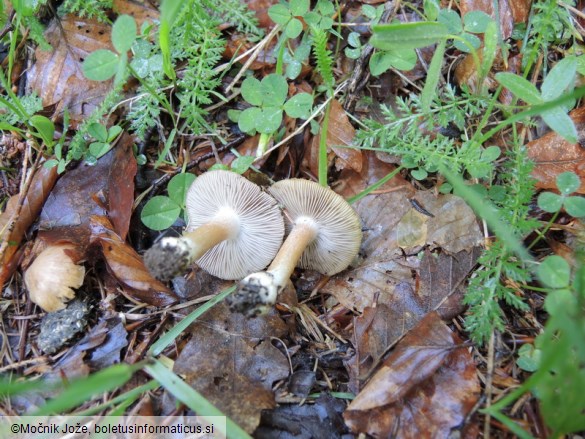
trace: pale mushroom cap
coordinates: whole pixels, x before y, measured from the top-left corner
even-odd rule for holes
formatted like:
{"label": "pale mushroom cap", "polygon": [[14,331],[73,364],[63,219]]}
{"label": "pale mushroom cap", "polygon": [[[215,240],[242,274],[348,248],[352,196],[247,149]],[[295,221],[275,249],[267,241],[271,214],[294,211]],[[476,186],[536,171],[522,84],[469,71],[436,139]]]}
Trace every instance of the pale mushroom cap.
{"label": "pale mushroom cap", "polygon": [[66,251],[75,251],[75,246],[71,244],[57,244],[49,246],[40,253],[24,273],[24,280],[29,292],[30,299],[48,313],[66,308],[66,302],[74,298],[75,294],[72,288],[78,288],[83,284],[85,269],[82,265],[76,265]]}
{"label": "pale mushroom cap", "polygon": [[281,180],[268,189],[271,195],[285,208],[285,222],[287,234],[291,229],[294,222],[302,218],[309,218],[318,224],[318,232],[316,238],[311,242],[303,253],[297,266],[302,268],[315,270],[327,275],[333,275],[343,270],[349,266],[359,251],[362,238],[360,218],[351,206],[340,196],[331,190],[309,180],[297,179]]}
{"label": "pale mushroom cap", "polygon": [[217,170],[207,172],[196,179],[189,189],[186,198],[186,208],[189,219],[187,231],[191,231],[218,218],[233,214],[235,222],[239,224],[239,229],[235,231],[231,237],[215,246],[205,253],[197,262],[199,266],[213,275],[225,279],[240,279],[251,273],[265,268],[275,256],[282,242],[284,231],[282,214],[275,200],[256,185],[234,172]]}

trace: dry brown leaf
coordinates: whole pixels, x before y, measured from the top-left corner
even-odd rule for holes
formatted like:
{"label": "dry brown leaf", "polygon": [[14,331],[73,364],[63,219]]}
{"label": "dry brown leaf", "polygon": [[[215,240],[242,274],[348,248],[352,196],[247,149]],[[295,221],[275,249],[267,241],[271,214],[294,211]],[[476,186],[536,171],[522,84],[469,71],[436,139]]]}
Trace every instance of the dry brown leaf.
{"label": "dry brown leaf", "polygon": [[[501,0],[498,2],[499,8],[498,12],[499,24],[499,29],[501,29],[503,39],[507,39],[511,36],[513,29],[515,23],[524,23],[527,21],[531,6],[532,0]],[[489,15],[495,19],[494,8],[493,9],[494,2],[491,0],[461,0],[460,7],[461,16],[464,17],[468,12],[475,11],[482,11]]]}
{"label": "dry brown leaf", "polygon": [[245,430],[251,432],[259,425],[261,410],[275,407],[272,385],[275,381],[286,378],[289,372],[288,362],[285,356],[271,344],[271,338],[282,338],[287,331],[287,326],[275,311],[268,315],[250,319],[238,314],[232,314],[222,302],[209,311],[189,329],[193,337],[182,351],[174,364],[174,371],[179,374],[185,376],[186,381]]}
{"label": "dry brown leaf", "polygon": [[542,189],[556,189],[556,177],[561,173],[570,171],[578,175],[581,181],[581,185],[577,192],[581,194],[585,194],[585,148],[582,144],[582,141],[585,137],[585,106],[571,111],[570,115],[577,128],[579,143],[573,144],[565,140],[555,132],[551,132],[537,139],[530,142],[526,145],[528,150],[528,157],[535,162],[535,166],[531,175],[537,180],[536,187]]}
{"label": "dry brown leaf", "polygon": [[263,28],[267,30],[273,28],[275,24],[268,15],[268,9],[274,4],[278,3],[278,0],[243,0],[244,3],[246,3],[249,9],[255,11],[257,20],[258,18],[259,27]]}
{"label": "dry brown leaf", "polygon": [[121,0],[114,0],[113,3],[112,8],[118,15],[124,14],[131,15],[136,20],[138,29],[141,29],[144,22],[151,23],[159,22],[159,11],[149,2],[143,1]]}
{"label": "dry brown leaf", "polygon": [[[12,218],[15,214],[17,209],[19,195],[15,195],[9,199],[6,209],[0,216],[0,242],[8,241],[10,243],[0,258],[0,287],[4,284],[13,273],[17,266],[18,262],[12,260],[26,231],[37,218],[45,201],[52,189],[56,181],[58,176],[56,167],[50,168],[41,167],[36,172],[32,180],[18,217]],[[13,227],[9,224],[14,221]]]}
{"label": "dry brown leaf", "polygon": [[38,235],[49,242],[53,239],[68,239],[85,249],[88,245],[91,232],[90,220],[92,216],[101,216],[108,215],[111,219],[116,233],[121,237],[125,237],[128,230],[134,198],[134,177],[137,167],[132,150],[132,138],[124,134],[115,148],[98,160],[96,166],[89,166],[83,163],[63,175],[58,181],[42,209],[40,227],[43,231]]}
{"label": "dry brown leaf", "polygon": [[[344,148],[343,146],[351,146],[355,135],[355,129],[351,124],[341,104],[336,99],[331,102],[326,143],[328,148],[332,150],[337,158],[336,165],[338,170],[349,168],[359,173],[363,165],[362,150],[351,148]],[[309,167],[314,175],[318,175],[318,154],[320,138],[320,134],[312,138],[311,150],[308,162]]]}
{"label": "dry brown leaf", "polygon": [[456,336],[440,319],[436,313],[429,313],[398,345],[382,366],[352,402],[344,414],[347,424],[354,433],[366,433],[376,437],[421,438],[447,437],[452,430],[461,424],[478,399],[480,389],[475,367],[470,354],[464,347],[458,346],[460,342]]}
{"label": "dry brown leaf", "polygon": [[[377,182],[396,169],[396,167],[378,158],[377,154],[372,151],[363,151],[362,169],[359,173],[350,168],[344,169],[340,175],[339,180],[334,188],[336,192],[346,198],[349,198],[358,194],[371,185]],[[380,193],[393,191],[401,189],[405,189],[410,197],[415,191],[412,185],[403,178],[402,175],[398,174],[378,189],[375,193]]]}
{"label": "dry brown leaf", "polygon": [[428,312],[436,309],[443,319],[451,319],[463,311],[462,301],[464,290],[462,282],[473,268],[479,254],[479,249],[472,252],[463,251],[455,255],[451,256],[444,253],[434,254],[426,250],[420,264],[418,280],[413,287],[406,284],[398,285],[394,291],[395,295],[390,303],[379,303],[372,307],[366,307],[361,316],[354,318],[355,333],[352,341],[356,353],[346,364],[350,374],[350,388],[357,393],[360,388],[359,380],[368,375],[379,362],[383,353],[417,323]]}
{"label": "dry brown leaf", "polygon": [[44,51],[38,48],[35,53],[36,61],[28,74],[29,88],[40,96],[44,107],[56,106],[55,116],[60,118],[65,108],[69,111],[71,124],[73,128],[82,120],[96,109],[112,87],[112,80],[104,81],[90,81],[83,75],[81,66],[84,59],[92,52],[99,49],[113,49],[110,38],[111,26],[88,18],[83,19],[72,15],[67,15],[51,21],[45,33],[45,37],[54,50]]}
{"label": "dry brown leaf", "polygon": [[113,231],[108,219],[103,216],[94,216],[92,220],[92,240],[99,244],[108,267],[114,277],[121,283],[127,287],[126,292],[135,299],[156,306],[164,306],[177,302],[177,297],[166,286],[152,276],[145,266],[141,256],[117,234]]}
{"label": "dry brown leaf", "polygon": [[[415,317],[433,308],[420,308],[410,299],[418,294],[416,283],[413,274],[419,270],[420,260],[413,256],[405,258],[399,245],[400,231],[398,227],[405,215],[412,215],[413,206],[409,200],[409,188],[396,191],[367,196],[354,204],[364,226],[364,237],[360,253],[364,258],[356,267],[333,277],[321,290],[334,296],[345,307],[360,311],[377,303],[391,304],[394,310],[405,316],[398,320],[405,329],[411,328],[416,321]],[[439,247],[450,253],[457,253],[463,250],[469,250],[482,243],[482,237],[473,212],[460,198],[452,195],[440,195],[435,197],[431,191],[417,193],[414,198],[421,206],[434,215],[434,218],[429,217],[425,224],[427,229],[426,245],[431,249]],[[441,301],[448,293],[444,291],[434,291]],[[421,248],[412,248],[410,254],[416,254]]]}
{"label": "dry brown leaf", "polygon": [[[474,247],[471,252],[464,250],[452,255],[442,252],[438,254],[426,250],[422,259],[419,273],[420,279],[418,296],[422,302],[428,303],[427,309],[436,309],[443,319],[448,321],[461,313],[464,309],[462,302],[465,291],[464,281],[475,266],[481,251],[481,247]],[[446,300],[437,301],[441,295],[446,296]]]}

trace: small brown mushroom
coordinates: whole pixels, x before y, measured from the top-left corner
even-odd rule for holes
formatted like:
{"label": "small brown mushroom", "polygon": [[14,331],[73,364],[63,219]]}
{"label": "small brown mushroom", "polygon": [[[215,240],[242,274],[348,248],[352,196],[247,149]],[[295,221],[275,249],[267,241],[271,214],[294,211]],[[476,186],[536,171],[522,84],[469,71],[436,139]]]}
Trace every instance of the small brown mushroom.
{"label": "small brown mushroom", "polygon": [[76,251],[76,247],[72,244],[65,243],[50,245],[40,253],[26,271],[24,275],[24,281],[29,292],[30,299],[44,310],[48,312],[58,311],[65,308],[67,302],[75,297],[75,293],[72,288],[79,288],[84,282],[85,268],[81,265],[77,265],[72,258]]}
{"label": "small brown mushroom", "polygon": [[284,225],[281,212],[275,200],[250,181],[233,172],[216,170],[207,172],[196,179],[189,189],[186,198],[186,209],[189,219],[185,234],[181,237],[165,237],[145,253],[144,260],[147,267],[157,279],[167,280],[186,271],[194,261],[202,268],[217,277],[224,279],[239,279],[268,265],[280,247],[284,233]]}
{"label": "small brown mushroom", "polygon": [[239,284],[238,291],[229,298],[231,309],[250,316],[258,314],[275,303],[277,296],[286,285],[295,267],[311,269],[330,276],[343,270],[353,261],[359,250],[362,237],[360,219],[350,205],[340,196],[331,190],[311,181],[298,179],[291,179],[278,182],[268,189],[270,193],[285,209],[286,225],[288,236],[275,258],[266,271],[254,273],[243,279]]}

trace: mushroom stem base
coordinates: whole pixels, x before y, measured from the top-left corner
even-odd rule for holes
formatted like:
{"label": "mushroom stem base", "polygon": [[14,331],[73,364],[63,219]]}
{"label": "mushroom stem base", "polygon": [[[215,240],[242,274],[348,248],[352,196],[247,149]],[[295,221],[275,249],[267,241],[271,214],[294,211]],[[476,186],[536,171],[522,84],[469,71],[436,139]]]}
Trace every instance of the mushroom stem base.
{"label": "mushroom stem base", "polygon": [[250,275],[241,281],[236,292],[228,297],[228,304],[232,312],[238,312],[243,314],[247,317],[254,317],[265,313],[275,305],[279,291],[274,281],[274,276],[268,272],[258,272]]}
{"label": "mushroom stem base", "polygon": [[264,313],[275,304],[278,294],[283,290],[300,258],[305,249],[317,237],[318,229],[316,223],[309,218],[301,217],[295,223],[292,230],[273,261],[266,271],[254,273],[240,281],[237,291],[228,298],[228,305],[232,311],[241,313],[250,318]]}
{"label": "mushroom stem base", "polygon": [[211,248],[231,236],[231,231],[234,225],[227,221],[226,222],[212,223],[205,224],[193,231],[187,233],[181,237],[166,237],[162,239],[148,250],[144,255],[144,261],[146,266],[153,276],[158,279],[164,281],[168,281],[174,277],[182,274],[198,259]]}

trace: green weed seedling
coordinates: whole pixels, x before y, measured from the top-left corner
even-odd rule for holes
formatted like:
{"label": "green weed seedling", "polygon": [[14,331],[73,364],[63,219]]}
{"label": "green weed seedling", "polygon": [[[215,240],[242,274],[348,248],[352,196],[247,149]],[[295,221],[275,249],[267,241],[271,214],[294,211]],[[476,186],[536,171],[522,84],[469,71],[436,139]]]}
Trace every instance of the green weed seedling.
{"label": "green weed seedling", "polygon": [[146,203],[141,213],[141,219],[144,225],[153,230],[163,230],[172,226],[185,209],[185,203],[187,191],[196,178],[195,175],[188,173],[182,173],[175,176],[170,180],[167,188],[168,196],[157,195],[152,198]]}
{"label": "green weed seedling", "polygon": [[308,60],[311,50],[311,41],[308,34],[304,34],[300,44],[296,48],[293,53],[287,48],[283,54],[283,61],[286,65],[285,74],[287,78],[292,80],[298,77],[301,72],[303,63]]}
{"label": "green weed seedling", "polygon": [[96,140],[89,144],[89,155],[86,156],[85,161],[90,164],[94,164],[97,160],[108,152],[112,148],[114,140],[118,138],[122,131],[122,127],[115,125],[107,129],[107,127],[99,123],[93,123],[88,128],[88,133]]}
{"label": "green weed seedling", "polygon": [[[498,82],[508,89],[518,98],[533,106],[539,105],[556,100],[564,93],[572,91],[574,87],[577,69],[577,61],[575,57],[566,57],[555,65],[549,72],[542,83],[540,91],[530,82],[521,76],[507,72],[499,72],[495,77]],[[552,129],[571,143],[577,143],[577,131],[573,122],[567,113],[576,104],[574,99],[564,105],[554,107],[545,111],[540,114],[544,122]]]}
{"label": "green weed seedling", "polygon": [[[347,57],[351,59],[356,59],[360,57],[364,46],[362,44],[360,40],[360,34],[357,32],[350,32],[347,39],[348,47],[345,48],[344,52]],[[366,4],[362,4],[361,14],[370,20],[369,25],[372,26],[378,24],[384,10],[384,4],[376,7]]]}
{"label": "green weed seedling", "polygon": [[310,0],[292,0],[288,3],[281,3],[271,6],[268,11],[269,17],[277,24],[281,25],[284,30],[284,34],[289,38],[295,38],[299,36],[303,30],[303,25],[301,21],[298,17],[302,17],[305,22],[310,26],[324,30],[328,30],[332,28],[334,22],[331,16],[335,13],[335,8],[332,2],[328,0],[319,0],[313,10],[309,12],[310,4]]}
{"label": "green weed seedling", "polygon": [[488,25],[492,20],[484,11],[469,11],[462,19],[456,11],[449,9],[441,9],[438,14],[437,21],[445,25],[448,29],[450,34],[459,37],[454,40],[454,46],[461,51],[468,53],[479,48],[481,44],[481,40],[474,34],[480,34],[485,32]]}
{"label": "green weed seedling", "polygon": [[252,165],[256,158],[252,156],[241,156],[232,161],[232,162],[229,166],[219,163],[215,164],[208,169],[210,170],[230,170],[240,175],[246,172]]}
{"label": "green weed seedling", "polygon": [[128,63],[128,57],[127,53],[131,48],[137,36],[137,29],[135,19],[128,15],[120,15],[113,24],[111,38],[115,49],[118,53],[105,49],[100,49],[93,52],[87,56],[82,65],[83,73],[88,79],[98,81],[105,81],[115,76],[114,84],[121,84],[125,78],[126,70]]}

